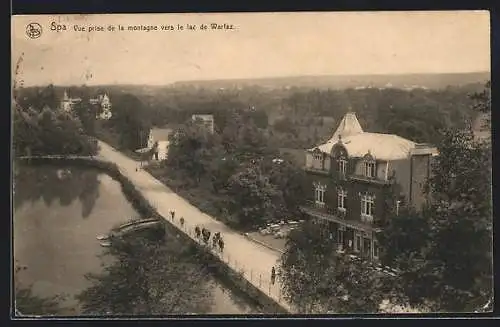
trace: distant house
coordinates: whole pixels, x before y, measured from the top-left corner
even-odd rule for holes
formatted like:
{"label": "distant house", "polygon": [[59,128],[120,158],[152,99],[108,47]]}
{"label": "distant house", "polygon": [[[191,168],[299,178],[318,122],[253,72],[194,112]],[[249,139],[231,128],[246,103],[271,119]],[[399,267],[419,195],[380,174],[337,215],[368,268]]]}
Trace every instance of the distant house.
{"label": "distant house", "polygon": [[207,114],[195,114],[193,115],[192,116],[192,121],[206,128],[210,133],[214,133],[214,119],[213,115]]}
{"label": "distant house", "polygon": [[473,123],[472,127],[474,132],[474,136],[477,141],[482,141],[486,140],[491,139],[491,131],[489,126],[489,120],[491,120],[491,116],[490,115],[485,113],[481,113],[476,119]]}
{"label": "distant house", "polygon": [[65,111],[66,112],[71,112],[73,109],[75,104],[81,103],[82,99],[78,97],[69,97],[67,91],[64,91],[63,100],[62,98],[61,105],[61,109]]}
{"label": "distant house", "polygon": [[90,100],[91,103],[94,102],[94,104],[100,105],[101,112],[97,113],[96,118],[99,119],[107,120],[111,118],[112,117],[111,106],[112,108],[111,102],[107,94],[103,94],[105,95],[100,95],[96,98]]}
{"label": "distant house", "polygon": [[[96,114],[96,119],[100,119],[107,120],[112,117],[111,106],[112,108],[111,102],[107,94],[102,94],[97,97],[89,99],[89,104],[98,106],[98,111]],[[64,91],[63,98],[61,102],[61,109],[67,112],[71,112],[74,108],[75,105],[82,102],[82,99],[79,97],[70,97],[67,91]]]}
{"label": "distant house", "polygon": [[153,154],[153,160],[162,160],[166,159],[168,151],[169,142],[169,138],[172,130],[167,128],[152,128],[149,134],[147,144],[147,148],[153,148],[156,142],[158,142],[158,152],[157,156]]}

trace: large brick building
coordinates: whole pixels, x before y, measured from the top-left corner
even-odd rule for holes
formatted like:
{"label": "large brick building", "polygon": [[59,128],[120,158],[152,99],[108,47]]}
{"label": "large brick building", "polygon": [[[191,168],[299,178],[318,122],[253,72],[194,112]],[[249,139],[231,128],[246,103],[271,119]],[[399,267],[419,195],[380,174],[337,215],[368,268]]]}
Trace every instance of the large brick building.
{"label": "large brick building", "polygon": [[302,212],[324,224],[330,231],[330,236],[336,238],[340,251],[353,252],[370,259],[377,259],[379,254],[376,233],[381,230],[377,227],[383,222],[390,210],[397,210],[401,204],[409,204],[419,209],[427,200],[423,187],[430,173],[432,156],[437,155],[437,149],[428,145],[416,143],[396,135],[364,132],[353,112],[348,112],[343,118],[331,139],[327,142],[306,151],[306,160],[305,169],[309,177],[308,182],[311,192],[306,205],[301,207]]}

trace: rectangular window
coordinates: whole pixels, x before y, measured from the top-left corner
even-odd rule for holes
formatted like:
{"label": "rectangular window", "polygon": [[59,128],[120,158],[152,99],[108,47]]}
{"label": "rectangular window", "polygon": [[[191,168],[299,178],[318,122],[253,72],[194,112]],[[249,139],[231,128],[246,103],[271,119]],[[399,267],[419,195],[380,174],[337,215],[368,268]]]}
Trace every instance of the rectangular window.
{"label": "rectangular window", "polygon": [[339,159],[339,172],[340,176],[345,176],[346,174],[347,161],[344,159]]}
{"label": "rectangular window", "polygon": [[379,256],[379,251],[378,242],[374,241],[373,250],[373,256],[374,258],[378,258]]}
{"label": "rectangular window", "polygon": [[324,205],[325,188],[321,186],[316,186],[315,191],[315,203],[319,205]]}
{"label": "rectangular window", "polygon": [[375,162],[371,161],[366,161],[364,165],[365,170],[364,172],[366,177],[373,178],[376,176]]}
{"label": "rectangular window", "polygon": [[361,235],[358,234],[360,233],[355,233],[355,234],[354,251],[357,252],[361,251],[362,244],[362,240]]}
{"label": "rectangular window", "polygon": [[340,246],[342,246],[344,242],[344,232],[341,228],[337,229],[337,244]]}
{"label": "rectangular window", "polygon": [[401,202],[402,201],[398,200],[396,202],[396,215],[399,215],[400,204]]}
{"label": "rectangular window", "polygon": [[338,202],[337,200],[338,205],[337,206],[340,211],[344,211],[346,210],[347,198],[347,193],[345,190],[341,189],[340,189],[338,193]]}
{"label": "rectangular window", "polygon": [[364,238],[363,242],[363,252],[366,257],[372,256],[371,255],[371,240],[368,238]]}
{"label": "rectangular window", "polygon": [[374,206],[374,197],[369,195],[363,195],[361,199],[361,214],[364,216],[373,216]]}

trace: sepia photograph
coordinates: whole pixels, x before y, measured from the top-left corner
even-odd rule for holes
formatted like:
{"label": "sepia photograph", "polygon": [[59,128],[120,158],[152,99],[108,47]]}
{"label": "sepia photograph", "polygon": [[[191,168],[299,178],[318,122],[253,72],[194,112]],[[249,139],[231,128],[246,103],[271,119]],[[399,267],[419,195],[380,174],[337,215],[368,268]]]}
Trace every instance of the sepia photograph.
{"label": "sepia photograph", "polygon": [[310,12],[11,15],[11,116],[12,256],[11,315],[12,319],[59,317],[182,317],[323,315],[407,314],[490,313],[494,305],[493,271],[490,12],[486,11]]}

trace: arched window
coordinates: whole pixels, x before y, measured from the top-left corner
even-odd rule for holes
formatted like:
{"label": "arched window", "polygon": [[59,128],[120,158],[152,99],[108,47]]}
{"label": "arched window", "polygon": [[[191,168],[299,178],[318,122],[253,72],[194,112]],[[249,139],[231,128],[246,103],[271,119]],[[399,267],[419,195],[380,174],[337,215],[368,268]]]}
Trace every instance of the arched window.
{"label": "arched window", "polygon": [[339,188],[338,190],[337,207],[339,211],[344,212],[346,211],[347,207],[347,191],[342,188]]}
{"label": "arched window", "polygon": [[348,163],[347,158],[347,154],[346,150],[342,144],[337,144],[333,147],[332,152],[332,157],[336,158],[337,165],[337,169],[339,176],[341,179],[345,177],[347,173],[347,167]]}
{"label": "arched window", "polygon": [[344,157],[340,157],[338,160],[338,166],[339,176],[341,177],[345,177],[347,172],[347,159]]}

